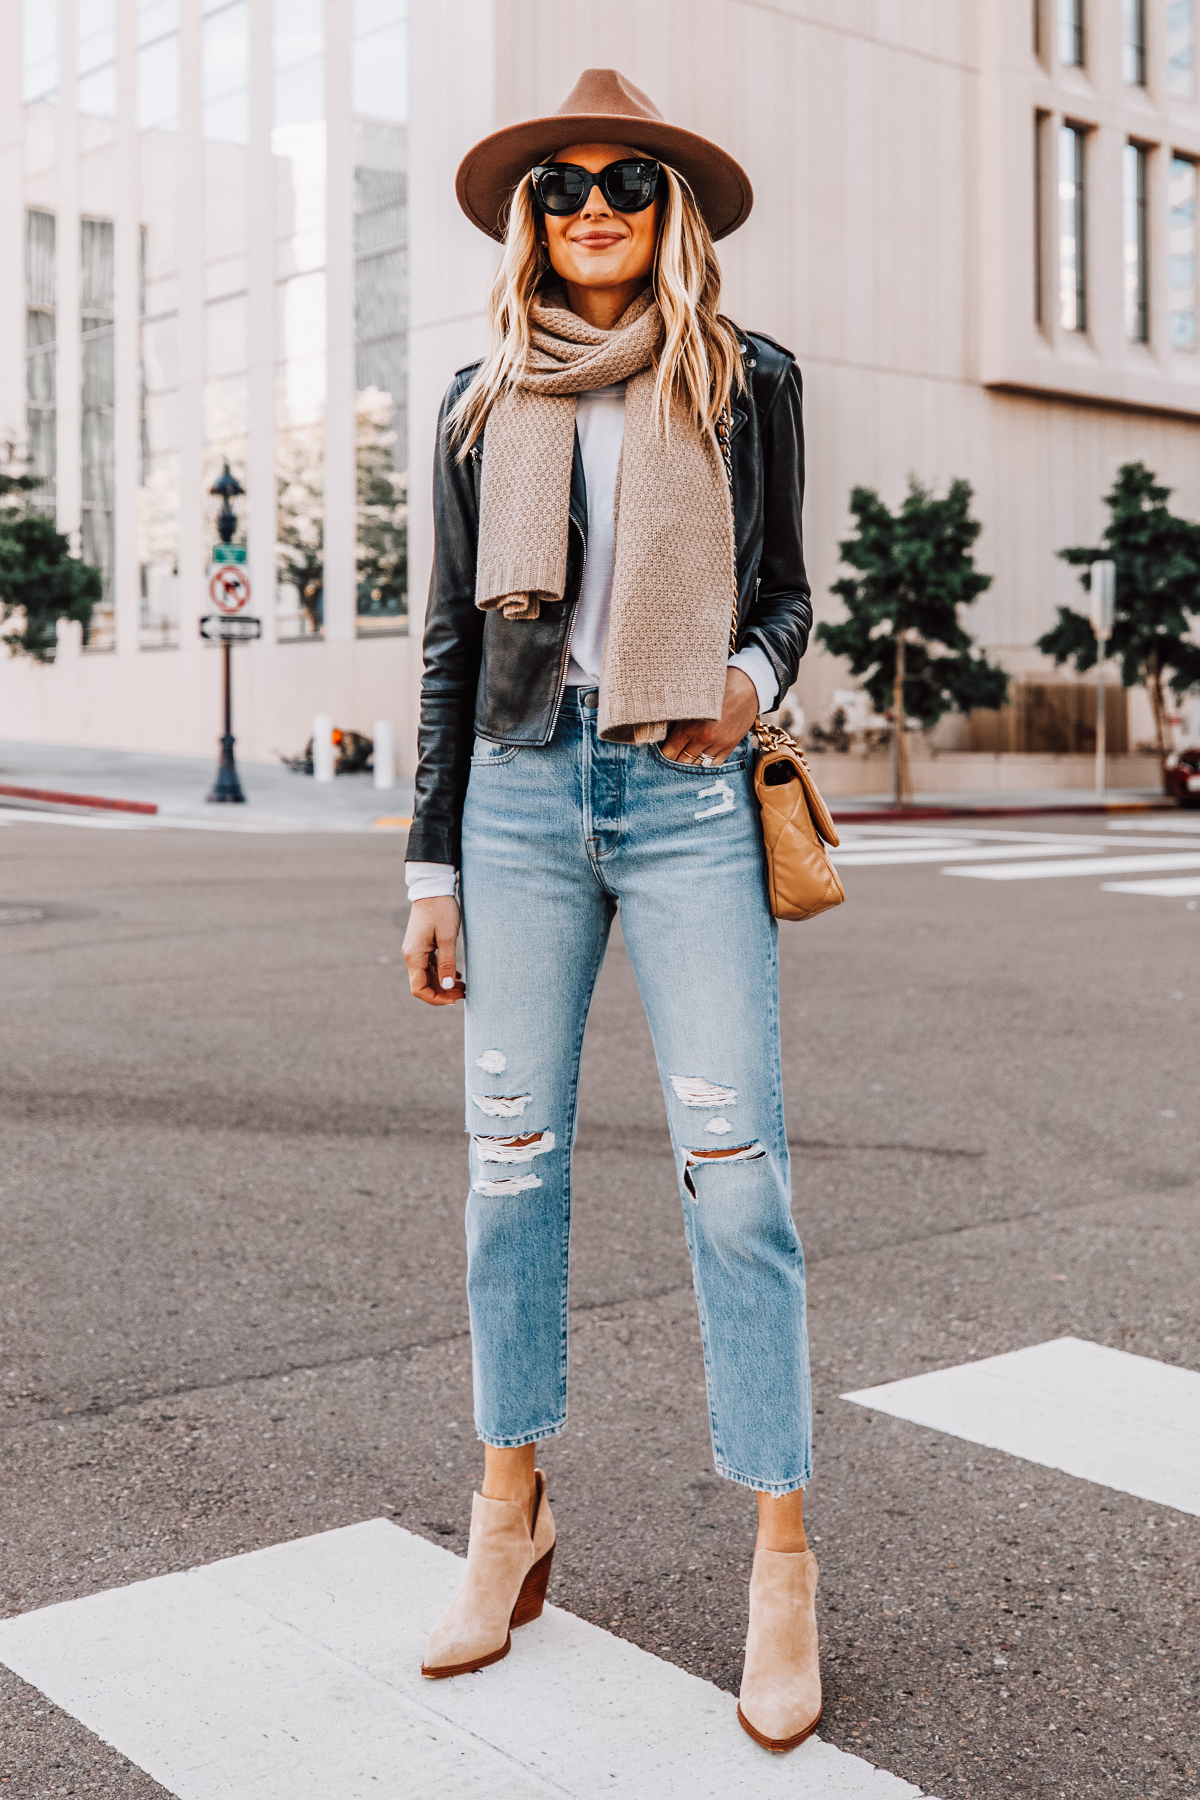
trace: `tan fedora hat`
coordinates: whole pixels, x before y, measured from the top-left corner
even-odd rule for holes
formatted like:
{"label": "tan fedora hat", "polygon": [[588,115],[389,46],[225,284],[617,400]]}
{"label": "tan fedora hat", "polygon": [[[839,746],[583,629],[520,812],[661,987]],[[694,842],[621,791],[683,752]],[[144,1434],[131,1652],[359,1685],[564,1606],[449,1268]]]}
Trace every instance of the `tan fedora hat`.
{"label": "tan fedora hat", "polygon": [[688,180],[714,240],[728,235],[747,219],[754,199],[749,177],[735,160],[711,141],[666,122],[651,100],[615,69],[587,69],[556,113],[517,124],[491,134],[469,151],[457,172],[456,191],[461,208],[476,226],[494,238],[503,239],[505,210],[520,179],[534,166],[572,143],[617,142],[671,164]]}

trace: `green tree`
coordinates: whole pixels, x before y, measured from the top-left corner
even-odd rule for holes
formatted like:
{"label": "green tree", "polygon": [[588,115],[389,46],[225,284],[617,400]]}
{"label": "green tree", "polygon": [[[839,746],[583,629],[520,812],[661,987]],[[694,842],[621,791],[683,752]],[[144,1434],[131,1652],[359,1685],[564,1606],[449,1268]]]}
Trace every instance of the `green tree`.
{"label": "green tree", "polygon": [[[1063,548],[1057,553],[1064,561],[1082,568],[1081,585],[1090,592],[1090,563],[1109,559],[1115,563],[1115,617],[1107,655],[1119,659],[1123,686],[1144,685],[1151,703],[1161,770],[1167,758],[1165,682],[1179,698],[1200,683],[1200,646],[1188,636],[1192,619],[1200,613],[1200,525],[1172,514],[1166,504],[1171,494],[1141,462],[1123,464],[1105,501],[1110,518],[1099,545]],[[1099,650],[1090,618],[1072,608],[1059,607],[1057,623],[1039,639],[1036,647],[1060,665],[1070,660],[1081,674],[1095,667]]]}
{"label": "green tree", "polygon": [[971,516],[972,489],[965,480],[954,480],[941,500],[911,477],[907,496],[894,514],[873,490],[856,486],[849,501],[857,532],[839,544],[842,561],[857,573],[840,578],[831,589],[843,599],[849,617],[843,623],[818,625],[816,636],[829,650],[847,660],[854,675],[860,677],[877,711],[892,710],[895,753],[895,799],[899,804],[911,794],[904,723],[910,715],[930,729],[947,711],[1001,707],[1007,695],[1008,674],[973,650],[973,640],[959,622],[958,608],[973,603],[993,579],[976,569],[972,549],[982,527]]}
{"label": "green tree", "polygon": [[[0,511],[0,621],[6,622],[16,614],[24,616],[21,628],[3,633],[11,654],[25,653],[44,663],[52,660],[56,645],[56,622],[60,618],[78,619],[86,632],[94,608],[102,596],[102,573],[69,553],[69,538],[58,532],[51,518],[38,512],[22,512],[10,506]],[[27,480],[23,478],[4,477],[5,482]]]}

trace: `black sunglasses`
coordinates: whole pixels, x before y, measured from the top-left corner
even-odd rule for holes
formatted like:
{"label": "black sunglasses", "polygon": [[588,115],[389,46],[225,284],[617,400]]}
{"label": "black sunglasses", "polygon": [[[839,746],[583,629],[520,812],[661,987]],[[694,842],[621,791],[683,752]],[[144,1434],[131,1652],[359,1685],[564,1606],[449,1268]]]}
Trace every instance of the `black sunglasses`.
{"label": "black sunglasses", "polygon": [[629,159],[617,161],[595,173],[580,166],[567,163],[554,163],[533,167],[530,177],[536,203],[544,213],[565,217],[578,212],[584,207],[593,187],[598,187],[603,197],[616,212],[638,213],[651,205],[655,197],[660,171],[659,162]]}

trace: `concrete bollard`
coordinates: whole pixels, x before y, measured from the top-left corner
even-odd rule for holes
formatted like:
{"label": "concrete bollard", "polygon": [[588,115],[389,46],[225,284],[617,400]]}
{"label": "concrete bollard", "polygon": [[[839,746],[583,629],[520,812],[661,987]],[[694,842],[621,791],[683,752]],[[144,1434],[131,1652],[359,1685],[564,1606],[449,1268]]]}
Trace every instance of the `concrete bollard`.
{"label": "concrete bollard", "polygon": [[389,721],[377,720],[374,725],[373,740],[373,781],[375,789],[391,789],[395,782],[395,747],[393,727]]}
{"label": "concrete bollard", "polygon": [[334,778],[334,748],[332,740],[332,718],[325,714],[316,714],[313,721],[313,775],[317,782],[331,782]]}

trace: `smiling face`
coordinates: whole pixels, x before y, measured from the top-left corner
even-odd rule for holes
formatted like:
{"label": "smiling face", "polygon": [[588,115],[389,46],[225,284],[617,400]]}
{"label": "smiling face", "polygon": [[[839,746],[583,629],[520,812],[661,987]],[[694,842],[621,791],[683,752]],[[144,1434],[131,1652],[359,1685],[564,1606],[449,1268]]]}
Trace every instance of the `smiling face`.
{"label": "smiling face", "polygon": [[[567,216],[540,215],[540,225],[553,269],[572,288],[629,290],[631,300],[649,280],[653,267],[661,209],[661,195],[640,213],[616,213],[595,185],[578,213]],[[625,144],[576,144],[557,151],[551,161],[572,163],[597,173],[615,161],[644,157],[644,153]]]}

